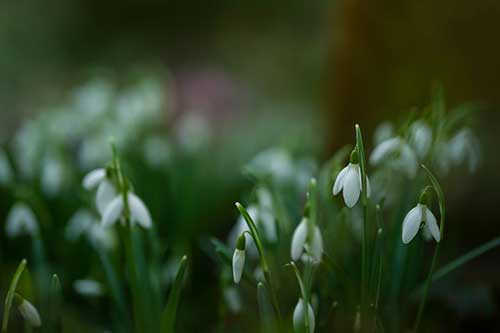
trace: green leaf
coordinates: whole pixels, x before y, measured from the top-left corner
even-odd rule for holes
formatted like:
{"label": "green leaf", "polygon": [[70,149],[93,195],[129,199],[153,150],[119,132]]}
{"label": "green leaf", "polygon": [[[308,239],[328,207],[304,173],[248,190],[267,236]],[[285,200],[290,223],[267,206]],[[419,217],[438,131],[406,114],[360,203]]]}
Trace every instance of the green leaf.
{"label": "green leaf", "polygon": [[265,286],[262,282],[259,282],[257,286],[257,295],[261,325],[262,332],[277,332],[277,327],[276,315],[271,304],[268,292]]}
{"label": "green leaf", "polygon": [[50,286],[49,295],[49,314],[48,312],[50,332],[62,332],[62,318],[61,314],[62,304],[62,291],[59,279],[57,274],[53,274]]}
{"label": "green leaf", "polygon": [[183,256],[180,263],[175,280],[172,286],[168,300],[162,314],[161,331],[163,333],[170,333],[174,332],[175,323],[178,305],[180,300],[180,297],[182,286],[187,269],[187,256]]}
{"label": "green leaf", "polygon": [[8,292],[6,296],[5,303],[2,328],[2,333],[6,333],[8,328],[8,324],[10,312],[12,304],[19,280],[25,268],[27,263],[26,259],[23,259],[20,263],[12,279]]}

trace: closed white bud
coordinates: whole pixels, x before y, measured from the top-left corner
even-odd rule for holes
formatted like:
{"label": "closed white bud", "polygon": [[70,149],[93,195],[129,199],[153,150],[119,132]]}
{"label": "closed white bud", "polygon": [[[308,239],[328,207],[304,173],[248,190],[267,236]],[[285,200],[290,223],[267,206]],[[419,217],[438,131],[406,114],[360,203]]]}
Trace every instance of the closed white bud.
{"label": "closed white bud", "polygon": [[241,234],[238,239],[235,251],[234,252],[232,261],[233,275],[234,282],[237,283],[240,281],[244,270],[245,258],[245,247],[246,239],[244,234]]}
{"label": "closed white bud", "polygon": [[[293,315],[293,323],[294,331],[298,333],[303,333],[305,329],[305,309],[304,302],[302,298],[300,298],[294,310]],[[314,312],[311,305],[308,303],[308,317],[309,333],[313,333],[315,328],[315,323]]]}
{"label": "closed white bud", "polygon": [[41,320],[40,316],[37,310],[31,303],[24,299],[23,298],[18,307],[18,308],[21,314],[24,319],[30,326],[35,327],[40,327],[42,323]]}

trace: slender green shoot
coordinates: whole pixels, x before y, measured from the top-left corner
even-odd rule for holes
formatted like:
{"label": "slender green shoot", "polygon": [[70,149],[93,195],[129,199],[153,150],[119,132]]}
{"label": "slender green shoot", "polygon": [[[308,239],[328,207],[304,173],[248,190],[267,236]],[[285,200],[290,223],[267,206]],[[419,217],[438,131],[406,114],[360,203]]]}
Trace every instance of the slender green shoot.
{"label": "slender green shoot", "polygon": [[10,313],[13,301],[20,278],[25,268],[27,263],[26,259],[23,259],[20,263],[17,269],[14,274],[6,296],[3,316],[2,327],[2,333],[6,333],[7,332]]}
{"label": "slender green shoot", "polygon": [[171,333],[175,332],[175,324],[176,316],[181,294],[182,286],[187,269],[188,260],[187,256],[183,256],[179,265],[175,280],[173,284],[166,304],[162,314],[161,325],[161,333]]}

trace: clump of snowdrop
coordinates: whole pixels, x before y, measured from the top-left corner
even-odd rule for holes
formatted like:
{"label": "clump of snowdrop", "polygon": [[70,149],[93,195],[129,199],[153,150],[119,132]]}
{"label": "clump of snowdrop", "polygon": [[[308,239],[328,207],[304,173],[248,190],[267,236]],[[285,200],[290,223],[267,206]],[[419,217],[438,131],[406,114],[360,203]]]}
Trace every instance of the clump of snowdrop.
{"label": "clump of snowdrop", "polygon": [[32,327],[40,327],[42,324],[41,318],[38,311],[33,304],[28,301],[18,294],[15,294],[15,299],[18,305],[18,309],[22,316],[25,321]]}
{"label": "clump of snowdrop", "polygon": [[238,239],[236,247],[233,256],[232,262],[233,274],[233,278],[235,283],[239,283],[241,279],[244,270],[245,258],[245,254],[246,240],[245,235],[242,234]]}
{"label": "clump of snowdrop", "polygon": [[409,244],[421,228],[423,230],[423,234],[426,239],[434,238],[436,242],[439,242],[441,237],[439,228],[435,217],[431,210],[428,207],[428,194],[426,188],[421,195],[418,204],[408,212],[403,221],[402,232],[402,240],[404,244]]}
{"label": "clump of snowdrop", "polygon": [[[304,332],[306,326],[305,322],[306,308],[304,300],[300,298],[295,307],[293,313],[293,326],[295,332],[300,333]],[[307,312],[309,329],[309,333],[313,333],[315,328],[315,321],[314,312],[312,307],[310,303],[307,303]]]}
{"label": "clump of snowdrop", "polygon": [[38,221],[35,215],[29,206],[22,202],[17,202],[11,209],[7,218],[6,226],[5,227],[7,236],[11,238],[20,237],[18,236],[27,235],[33,237],[37,236],[39,231]]}
{"label": "clump of snowdrop", "polygon": [[[350,157],[350,161],[348,165],[340,171],[336,178],[333,188],[333,195],[338,195],[342,190],[345,204],[350,208],[355,206],[361,194],[362,190],[361,172],[359,163],[359,153],[356,149],[352,151]],[[370,184],[367,176],[366,180],[367,188],[367,196],[371,195],[370,194]]]}

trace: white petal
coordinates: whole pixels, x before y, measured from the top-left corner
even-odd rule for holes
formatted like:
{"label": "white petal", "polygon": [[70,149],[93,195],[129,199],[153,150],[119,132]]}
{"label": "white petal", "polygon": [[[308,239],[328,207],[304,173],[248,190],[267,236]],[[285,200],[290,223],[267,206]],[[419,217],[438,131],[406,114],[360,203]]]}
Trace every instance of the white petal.
{"label": "white petal", "polygon": [[376,147],[375,148],[372,153],[369,160],[371,164],[375,165],[379,163],[386,157],[393,152],[399,147],[401,141],[399,137],[395,137],[384,141]]}
{"label": "white petal", "polygon": [[418,205],[409,211],[404,219],[402,229],[402,240],[404,244],[407,244],[414,238],[418,231],[422,220],[422,213],[423,209],[422,205],[418,204]]}
{"label": "white petal", "polygon": [[436,218],[435,217],[431,211],[426,207],[425,210],[425,227],[430,233],[434,239],[438,242],[440,241],[440,230],[437,224]]}
{"label": "white petal", "polygon": [[123,201],[123,197],[119,194],[116,198],[111,201],[104,211],[104,213],[102,217],[102,225],[106,227],[111,225],[114,224],[121,215],[123,212],[124,205]]}
{"label": "white petal", "polygon": [[241,279],[243,273],[245,261],[245,251],[243,250],[236,249],[234,252],[232,261],[233,273],[233,278],[235,283],[239,283]]}
{"label": "white petal", "polygon": [[302,220],[295,230],[292,238],[291,245],[291,256],[292,260],[297,261],[301,257],[307,237],[307,220],[308,219],[304,218]]}
{"label": "white petal", "polygon": [[311,253],[315,260],[320,261],[322,256],[323,250],[323,241],[321,233],[319,228],[316,224],[314,227],[313,236],[311,240]]}
{"label": "white petal", "polygon": [[276,242],[277,238],[277,233],[276,222],[271,210],[263,208],[261,208],[259,216],[260,216],[260,225],[261,225],[264,232],[264,234],[267,240],[272,243]]}
{"label": "white petal", "polygon": [[344,200],[346,205],[350,208],[354,207],[359,198],[361,190],[360,180],[359,175],[359,165],[349,164],[349,168],[345,176],[344,181],[343,194]]}
{"label": "white petal", "polygon": [[415,150],[418,156],[421,158],[425,157],[429,150],[432,142],[432,131],[430,127],[426,123],[422,121],[416,121],[411,127],[411,143]]}
{"label": "white petal", "polygon": [[41,319],[39,314],[36,308],[29,302],[25,300],[24,299],[18,307],[19,310],[24,319],[27,323],[33,327],[40,327],[41,325]]}
{"label": "white petal", "polygon": [[152,221],[151,216],[147,208],[141,199],[136,195],[132,193],[128,193],[128,203],[131,217],[132,221],[139,223],[142,227],[146,228],[150,228],[152,225]]}
{"label": "white petal", "polygon": [[100,169],[96,169],[88,173],[84,178],[82,182],[84,188],[88,190],[92,190],[93,189],[104,180],[106,176],[106,172],[105,169],[101,168]]}
{"label": "white petal", "polygon": [[96,195],[96,199],[95,199],[98,212],[102,215],[103,215],[106,208],[109,204],[117,195],[117,193],[113,184],[107,180],[103,180],[99,185]]}
{"label": "white petal", "polygon": [[[302,298],[300,298],[294,310],[293,315],[293,323],[294,331],[300,333],[304,332],[305,326],[304,306],[304,302]],[[313,333],[315,328],[315,322],[314,313],[311,305],[308,303],[308,313],[309,333]]]}
{"label": "white petal", "polygon": [[346,166],[340,171],[336,178],[333,189],[333,195],[337,195],[342,190],[344,183],[344,179],[346,174],[348,170],[348,166]]}

